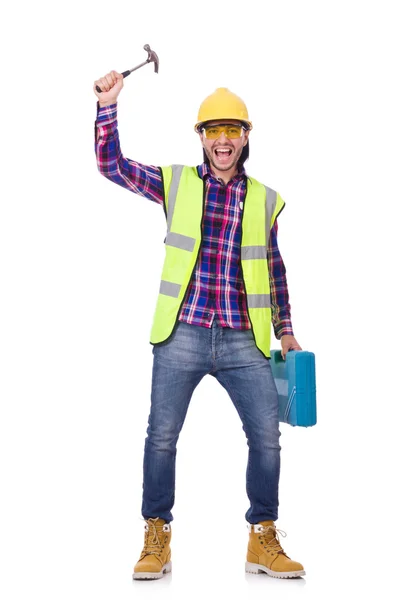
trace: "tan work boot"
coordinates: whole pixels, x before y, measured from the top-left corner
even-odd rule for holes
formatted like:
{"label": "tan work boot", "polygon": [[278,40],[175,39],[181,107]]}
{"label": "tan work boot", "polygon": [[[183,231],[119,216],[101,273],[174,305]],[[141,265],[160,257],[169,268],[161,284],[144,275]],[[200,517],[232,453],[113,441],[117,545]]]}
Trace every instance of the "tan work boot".
{"label": "tan work boot", "polygon": [[171,551],[170,547],[171,535],[171,525],[165,523],[165,520],[158,517],[147,519],[145,523],[145,533],[144,546],[139,559],[134,568],[133,579],[157,579],[162,578],[164,574],[171,571]]}
{"label": "tan work boot", "polygon": [[286,555],[279,542],[278,533],[281,533],[285,537],[285,532],[275,528],[274,521],[263,521],[257,524],[247,524],[250,531],[248,546],[246,568],[246,572],[257,574],[262,571],[273,577],[280,578],[293,578],[305,575],[304,568],[300,563],[293,561]]}

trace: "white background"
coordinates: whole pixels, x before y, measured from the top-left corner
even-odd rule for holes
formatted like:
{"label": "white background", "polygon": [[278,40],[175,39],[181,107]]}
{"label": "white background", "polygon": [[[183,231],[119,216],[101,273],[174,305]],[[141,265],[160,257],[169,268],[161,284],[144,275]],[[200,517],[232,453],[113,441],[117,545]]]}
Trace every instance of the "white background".
{"label": "white background", "polygon": [[[24,2],[6,10],[2,33],[1,150],[1,379],[1,585],[3,598],[134,598],[239,597],[328,598],[370,592],[392,597],[395,549],[395,357],[394,353],[395,291],[396,114],[395,59],[397,53],[393,2],[314,1],[130,2]],[[243,573],[247,539],[245,480],[247,445],[238,415],[224,390],[211,378],[205,378],[196,390],[178,444],[176,501],[173,512],[173,573],[158,582],[131,582],[132,571],[143,544],[143,521],[140,517],[143,449],[149,410],[152,356],[149,338],[164,254],[165,219],[161,207],[105,180],[98,172],[94,152],[95,80],[113,69],[123,72],[146,59],[146,42],[160,55],[159,76],[150,65],[127,77],[119,99],[118,121],[123,155],[148,164],[199,164],[203,154],[193,127],[200,102],[217,87],[227,86],[245,100],[253,123],[247,172],[280,192],[287,205],[279,221],[279,244],[287,270],[295,336],[303,348],[316,353],[318,424],[309,430],[282,426],[282,464],[278,526],[289,534],[282,544],[291,557],[303,563],[307,573],[305,580],[283,581]]]}

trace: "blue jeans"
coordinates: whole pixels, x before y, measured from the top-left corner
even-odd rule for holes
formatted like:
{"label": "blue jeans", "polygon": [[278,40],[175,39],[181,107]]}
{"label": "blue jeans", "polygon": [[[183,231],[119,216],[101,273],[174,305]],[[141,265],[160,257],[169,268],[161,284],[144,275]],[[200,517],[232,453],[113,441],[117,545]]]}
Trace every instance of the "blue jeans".
{"label": "blue jeans", "polygon": [[246,489],[250,506],[244,517],[250,524],[265,520],[276,520],[278,516],[278,493],[280,469],[278,398],[270,363],[256,346],[251,329],[243,330],[223,328],[215,318],[211,329],[178,322],[171,336],[165,343],[153,346],[153,360],[151,405],[144,451],[142,515],[145,519],[159,517],[170,523],[173,519],[171,511],[174,504],[176,447],[194,389],[206,374],[213,375],[227,391],[241,419],[248,446],[248,461],[246,475]]}

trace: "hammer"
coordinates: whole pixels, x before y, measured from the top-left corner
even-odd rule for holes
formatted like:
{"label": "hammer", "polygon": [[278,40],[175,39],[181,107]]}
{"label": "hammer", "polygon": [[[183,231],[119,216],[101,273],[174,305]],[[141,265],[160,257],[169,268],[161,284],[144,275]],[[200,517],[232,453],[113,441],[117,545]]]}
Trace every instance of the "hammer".
{"label": "hammer", "polygon": [[[154,63],[154,69],[155,73],[158,73],[159,65],[159,59],[156,53],[150,49],[150,47],[147,43],[143,48],[148,52],[148,56],[146,61],[131,69],[123,72],[122,75],[124,78],[134,71],[140,68],[146,64],[152,62]],[[98,92],[102,92],[102,91],[97,84],[96,89]]]}

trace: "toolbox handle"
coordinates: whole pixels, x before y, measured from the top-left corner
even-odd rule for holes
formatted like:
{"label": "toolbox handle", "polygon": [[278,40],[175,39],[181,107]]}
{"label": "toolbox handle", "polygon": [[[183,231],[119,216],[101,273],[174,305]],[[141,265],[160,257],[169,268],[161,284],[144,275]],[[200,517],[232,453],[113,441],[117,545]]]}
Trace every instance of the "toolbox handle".
{"label": "toolbox handle", "polygon": [[[281,350],[276,350],[274,353],[274,363],[276,364],[280,363],[284,363],[286,362],[286,358],[285,361],[282,357],[282,353]],[[290,349],[287,353],[288,354],[293,353],[300,352],[302,351],[298,351]]]}
{"label": "toolbox handle", "polygon": [[280,363],[280,362],[283,363],[285,362],[283,358],[282,359],[282,354],[281,350],[278,350],[274,352],[274,360],[275,364]]}

